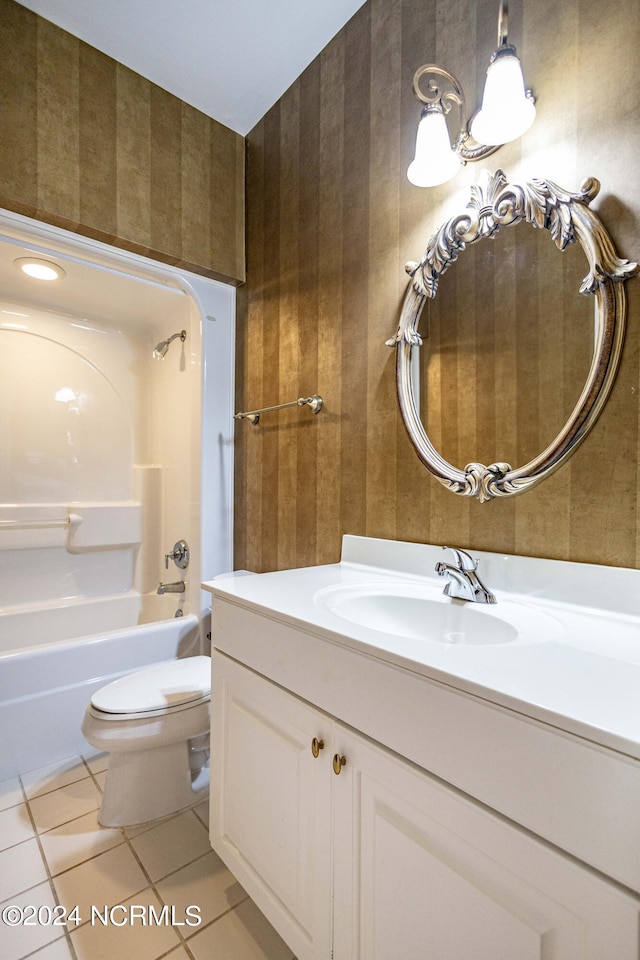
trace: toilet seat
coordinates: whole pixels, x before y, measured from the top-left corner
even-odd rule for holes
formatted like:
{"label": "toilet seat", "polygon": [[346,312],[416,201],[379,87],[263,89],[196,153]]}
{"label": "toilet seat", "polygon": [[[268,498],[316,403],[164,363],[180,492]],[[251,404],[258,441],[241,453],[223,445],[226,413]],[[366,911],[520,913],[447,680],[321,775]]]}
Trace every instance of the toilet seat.
{"label": "toilet seat", "polygon": [[211,659],[205,655],[182,659],[165,661],[111,682],[94,693],[91,698],[89,712],[98,719],[118,721],[151,718],[185,710],[210,700],[211,692]]}

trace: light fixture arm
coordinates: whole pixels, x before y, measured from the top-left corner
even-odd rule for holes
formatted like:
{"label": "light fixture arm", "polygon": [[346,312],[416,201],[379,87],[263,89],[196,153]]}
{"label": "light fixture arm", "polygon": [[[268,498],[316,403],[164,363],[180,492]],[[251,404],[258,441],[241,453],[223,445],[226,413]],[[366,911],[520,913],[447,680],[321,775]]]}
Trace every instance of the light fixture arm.
{"label": "light fixture arm", "polygon": [[[435,64],[425,64],[418,68],[413,77],[413,88],[416,98],[424,104],[423,112],[440,109],[446,116],[454,106],[458,108],[459,114],[457,127],[459,132],[454,141],[452,148],[458,155],[463,163],[484,159],[498,150],[500,146],[487,146],[476,142],[469,132],[469,126],[465,119],[466,109],[463,89],[454,75]],[[419,81],[427,78],[426,91]]]}
{"label": "light fixture arm", "polygon": [[499,14],[497,47],[498,51],[502,47],[508,45],[508,41],[507,37],[508,33],[508,4],[507,0],[501,0]]}
{"label": "light fixture arm", "polygon": [[453,148],[460,157],[463,164],[484,159],[497,151],[501,145],[487,145],[479,143],[472,136],[469,129],[469,122],[467,122],[459,134],[454,143]]}
{"label": "light fixture arm", "polygon": [[[508,41],[508,4],[507,0],[501,0],[500,4],[498,30],[497,48],[490,57],[490,65],[503,56],[510,56],[517,57],[516,47]],[[526,93],[528,97],[533,97],[532,92],[528,89]]]}
{"label": "light fixture arm", "polygon": [[[449,112],[452,105],[456,105],[460,110],[461,118],[465,115],[465,105],[464,94],[460,84],[452,74],[435,64],[425,64],[415,72],[413,80],[413,88],[416,98],[427,106],[440,104],[445,114]],[[429,76],[426,94],[420,86],[420,81],[425,76]],[[439,78],[445,81],[444,87],[434,79]]]}

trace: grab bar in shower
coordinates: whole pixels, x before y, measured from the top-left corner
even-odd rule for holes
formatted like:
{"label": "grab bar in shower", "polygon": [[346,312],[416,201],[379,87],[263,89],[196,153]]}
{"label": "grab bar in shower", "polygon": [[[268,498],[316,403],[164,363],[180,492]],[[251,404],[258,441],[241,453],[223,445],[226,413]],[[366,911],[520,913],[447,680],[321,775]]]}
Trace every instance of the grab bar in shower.
{"label": "grab bar in shower", "polygon": [[7,528],[20,528],[24,529],[50,527],[59,527],[72,526],[81,522],[82,518],[80,515],[71,512],[66,519],[60,518],[40,518],[22,519],[0,520],[0,529]]}
{"label": "grab bar in shower", "polygon": [[313,413],[317,413],[321,410],[323,403],[322,397],[316,395],[306,398],[299,398],[293,401],[235,414],[234,419],[247,419],[254,425],[258,423],[262,413],[298,406],[309,406]]}

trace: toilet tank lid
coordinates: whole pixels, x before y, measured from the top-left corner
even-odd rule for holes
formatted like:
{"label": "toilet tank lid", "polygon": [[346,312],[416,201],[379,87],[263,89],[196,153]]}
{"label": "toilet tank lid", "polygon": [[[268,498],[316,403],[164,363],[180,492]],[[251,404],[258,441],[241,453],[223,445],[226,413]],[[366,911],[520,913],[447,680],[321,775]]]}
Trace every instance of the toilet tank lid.
{"label": "toilet tank lid", "polygon": [[197,656],[176,660],[165,661],[127,675],[104,686],[91,696],[91,705],[106,713],[144,713],[173,707],[210,697],[211,687],[211,659],[207,656]]}

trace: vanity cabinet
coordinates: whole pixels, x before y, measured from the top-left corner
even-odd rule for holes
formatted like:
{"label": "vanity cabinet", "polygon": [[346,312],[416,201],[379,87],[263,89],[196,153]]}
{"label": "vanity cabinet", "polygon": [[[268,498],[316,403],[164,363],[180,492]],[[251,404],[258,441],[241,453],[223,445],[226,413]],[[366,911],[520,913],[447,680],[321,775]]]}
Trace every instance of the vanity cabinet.
{"label": "vanity cabinet", "polygon": [[[330,750],[331,722],[302,701],[217,652],[213,655],[212,724],[211,844],[300,959],[331,957],[332,902],[330,845],[332,785],[326,761]],[[317,759],[312,756],[311,745],[315,736],[322,744]]]}
{"label": "vanity cabinet", "polygon": [[637,960],[639,953],[639,899],[405,759],[217,650],[213,655],[211,844],[300,960],[624,960]]}

